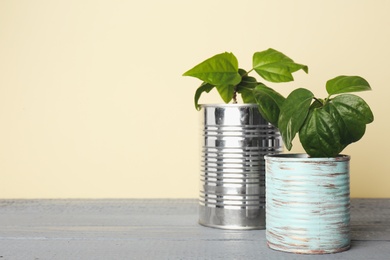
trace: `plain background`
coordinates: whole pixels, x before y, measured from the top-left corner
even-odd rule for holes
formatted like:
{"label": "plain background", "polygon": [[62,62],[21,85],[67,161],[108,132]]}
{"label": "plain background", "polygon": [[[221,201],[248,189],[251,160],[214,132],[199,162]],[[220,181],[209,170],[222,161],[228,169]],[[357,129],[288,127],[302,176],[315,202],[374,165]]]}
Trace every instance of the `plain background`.
{"label": "plain background", "polygon": [[[199,114],[193,107],[193,95],[200,82],[196,79],[180,76],[187,70],[212,55],[226,51],[233,52],[239,59],[240,67],[250,68],[253,53],[272,47],[284,53],[298,62],[309,65],[310,73],[296,72],[294,82],[285,84],[267,84],[286,95],[296,87],[308,87],[321,98],[327,96],[324,87],[327,80],[339,75],[361,75],[370,82],[374,91],[361,93],[374,112],[375,122],[367,127],[366,134],[361,141],[348,147],[343,153],[351,155],[351,197],[390,197],[389,148],[389,135],[390,17],[390,1],[353,0],[237,1],[215,0],[180,1],[168,0],[129,1],[111,0],[1,0],[0,8],[0,198],[194,198],[198,196],[199,160]],[[201,98],[201,103],[217,103],[221,101],[215,92]],[[297,140],[292,151],[302,152]]]}

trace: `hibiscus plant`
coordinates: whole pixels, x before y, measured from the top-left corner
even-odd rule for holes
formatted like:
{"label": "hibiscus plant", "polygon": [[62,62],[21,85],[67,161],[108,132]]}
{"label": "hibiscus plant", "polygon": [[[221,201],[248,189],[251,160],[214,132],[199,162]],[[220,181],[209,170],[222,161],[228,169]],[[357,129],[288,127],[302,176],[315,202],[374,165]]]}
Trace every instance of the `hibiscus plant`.
{"label": "hibiscus plant", "polygon": [[281,133],[284,144],[289,151],[292,147],[292,141],[297,134],[302,145],[307,154],[312,157],[335,157],[348,145],[361,139],[365,133],[366,125],[374,121],[374,116],[369,106],[363,99],[356,95],[350,93],[355,92],[371,90],[369,83],[363,78],[359,76],[346,76],[342,75],[326,81],[326,89],[328,96],[323,99],[315,97],[311,91],[303,88],[299,88],[291,92],[286,99],[282,98],[276,102],[280,112],[278,113],[263,106],[263,115],[269,115],[274,118],[268,118],[268,120],[275,122]]}
{"label": "hibiscus plant", "polygon": [[196,109],[200,110],[199,99],[202,93],[207,93],[216,88],[225,103],[237,103],[237,94],[241,94],[244,103],[256,103],[262,116],[269,122],[279,129],[285,146],[290,151],[292,147],[292,142],[297,134],[304,149],[310,157],[335,157],[348,145],[361,139],[365,132],[367,124],[373,122],[374,116],[369,106],[362,98],[350,93],[371,90],[369,83],[363,78],[359,76],[338,76],[326,82],[327,97],[323,99],[315,97],[309,89],[299,88],[291,92],[286,98],[273,89],[260,82],[255,78],[249,75],[253,70],[265,80],[271,82],[287,82],[295,80],[291,74],[301,69],[308,74],[308,66],[297,63],[282,53],[273,49],[268,49],[264,51],[256,52],[253,56],[253,66],[249,71],[239,68],[237,58],[231,53],[225,52],[214,56],[197,65],[183,74],[185,76],[193,76],[203,81],[196,91],[194,99]]}
{"label": "hibiscus plant", "polygon": [[257,81],[257,79],[249,75],[253,70],[264,79],[270,82],[287,82],[295,80],[291,74],[301,69],[308,73],[308,66],[296,63],[290,58],[278,51],[270,48],[264,51],[254,53],[252,61],[252,67],[249,71],[239,68],[237,57],[232,53],[224,52],[207,59],[194,67],[183,74],[183,76],[191,76],[200,79],[202,83],[196,91],[194,99],[196,109],[200,110],[199,99],[202,93],[209,92],[213,89],[216,88],[222,99],[226,103],[232,102],[237,104],[237,94],[241,94],[242,99],[244,103],[257,103],[253,94],[253,88],[261,88],[265,94],[270,89],[263,84]]}

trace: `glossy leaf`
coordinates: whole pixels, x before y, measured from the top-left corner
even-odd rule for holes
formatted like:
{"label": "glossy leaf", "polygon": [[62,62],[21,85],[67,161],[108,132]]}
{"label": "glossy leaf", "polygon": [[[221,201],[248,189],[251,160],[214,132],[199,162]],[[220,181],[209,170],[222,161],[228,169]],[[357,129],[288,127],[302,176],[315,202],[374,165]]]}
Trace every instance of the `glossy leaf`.
{"label": "glossy leaf", "polygon": [[289,68],[291,73],[295,72],[301,69],[306,73],[308,73],[308,66],[300,64],[299,64],[292,62],[286,62],[286,64]]}
{"label": "glossy leaf", "polygon": [[200,106],[198,102],[199,102],[200,97],[203,92],[209,93],[215,86],[212,85],[208,83],[205,82],[196,90],[194,98],[195,108],[198,110],[200,110]]}
{"label": "glossy leaf", "polygon": [[256,87],[258,83],[256,79],[256,78],[248,76],[244,76],[241,81],[238,86],[239,87],[251,88],[252,89]]}
{"label": "glossy leaf", "polygon": [[340,143],[345,146],[353,142],[355,142],[361,139],[365,132],[366,124],[371,123],[374,118],[371,110],[367,103],[361,98],[355,95],[349,94],[344,94],[336,97],[329,101],[323,108],[334,118],[337,123],[340,134]]}
{"label": "glossy leaf", "polygon": [[314,108],[309,110],[310,111],[308,116],[299,132],[300,141],[303,147],[309,156],[314,157],[335,157],[342,151],[344,147],[340,143],[340,138],[338,125],[336,121],[325,109],[321,108]]}
{"label": "glossy leaf", "polygon": [[268,87],[263,84],[259,84],[254,90],[254,96],[260,112],[265,119],[276,127],[278,127],[278,121],[281,108],[286,99],[280,94],[274,90]]}
{"label": "glossy leaf", "polygon": [[363,78],[359,76],[339,76],[327,81],[326,85],[326,89],[329,95],[339,94],[342,93],[355,92],[371,90],[371,88],[368,82]]}
{"label": "glossy leaf", "polygon": [[221,97],[225,103],[229,103],[233,98],[234,94],[234,86],[229,85],[227,86],[216,86],[217,89]]}
{"label": "glossy leaf", "polygon": [[241,94],[242,99],[244,103],[256,103],[255,97],[254,96],[253,89],[259,84],[255,78],[253,77],[247,76],[243,76],[241,81],[236,87],[237,92]]}
{"label": "glossy leaf", "polygon": [[295,63],[294,61],[282,53],[271,48],[261,52],[256,52],[253,56],[253,69],[262,77],[266,80],[272,82],[286,82],[293,81],[292,73],[301,69],[308,73],[308,67],[305,65]]}
{"label": "glossy leaf", "polygon": [[241,96],[243,103],[250,104],[255,104],[256,102],[253,91],[253,89],[243,88],[237,93],[241,94]]}
{"label": "glossy leaf", "polygon": [[247,76],[248,72],[245,70],[241,68],[239,68],[238,70],[238,74],[239,73],[241,77],[243,77]]}
{"label": "glossy leaf", "polygon": [[290,93],[290,94],[286,99],[281,109],[279,118],[278,123],[278,127],[280,131],[285,145],[288,150],[291,150],[292,146],[292,141],[300,129],[306,118],[308,114],[311,103],[314,96],[313,93],[306,89],[300,88]]}
{"label": "glossy leaf", "polygon": [[218,86],[237,85],[241,81],[241,77],[238,71],[238,62],[236,57],[231,53],[224,53],[218,54],[208,59],[197,65],[193,68],[184,73],[183,76],[190,76],[195,77],[203,81],[212,85]]}

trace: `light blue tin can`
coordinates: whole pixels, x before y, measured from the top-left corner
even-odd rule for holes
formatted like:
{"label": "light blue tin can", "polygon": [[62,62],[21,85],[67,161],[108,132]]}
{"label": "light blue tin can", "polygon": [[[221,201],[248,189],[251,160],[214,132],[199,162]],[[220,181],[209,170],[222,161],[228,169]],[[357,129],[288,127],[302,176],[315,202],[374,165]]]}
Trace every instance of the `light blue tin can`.
{"label": "light blue tin can", "polygon": [[341,252],[350,248],[350,211],[349,156],[343,155],[332,158],[310,158],[304,154],[276,154],[265,156],[266,164],[266,234],[268,246],[273,249],[287,252],[307,254],[321,254]]}

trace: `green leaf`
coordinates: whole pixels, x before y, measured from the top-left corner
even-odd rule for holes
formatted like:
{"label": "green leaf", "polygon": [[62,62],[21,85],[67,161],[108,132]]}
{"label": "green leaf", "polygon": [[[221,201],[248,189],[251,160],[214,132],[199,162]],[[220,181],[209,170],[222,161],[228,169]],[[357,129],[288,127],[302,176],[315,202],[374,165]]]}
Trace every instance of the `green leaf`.
{"label": "green leaf", "polygon": [[236,87],[236,91],[240,94],[242,98],[244,103],[256,103],[255,97],[254,96],[253,89],[259,84],[255,78],[253,77],[247,76],[243,76],[241,81]]}
{"label": "green leaf", "polygon": [[306,73],[308,73],[308,66],[300,64],[299,64],[292,62],[286,62],[286,64],[289,68],[291,73],[295,72],[301,69]]}
{"label": "green leaf", "polygon": [[209,93],[215,86],[214,86],[208,83],[204,82],[203,82],[201,86],[196,90],[194,98],[195,108],[198,110],[200,110],[200,105],[198,104],[200,97],[203,92]]}
{"label": "green leaf", "polygon": [[237,87],[242,87],[249,88],[253,89],[254,88],[258,85],[258,83],[256,79],[256,78],[248,76],[244,76],[241,81]]}
{"label": "green leaf", "polygon": [[312,157],[335,157],[342,151],[344,147],[340,143],[340,139],[337,122],[325,109],[321,108],[314,108],[310,110],[310,111],[308,116],[299,132],[300,141],[307,154]]}
{"label": "green leaf", "polygon": [[218,54],[208,59],[197,65],[193,68],[184,73],[183,76],[190,76],[195,77],[203,81],[212,85],[226,86],[227,85],[237,85],[241,81],[241,77],[238,71],[238,62],[236,57],[231,53],[224,53]]}
{"label": "green leaf", "polygon": [[268,87],[263,84],[259,83],[253,91],[254,96],[260,112],[265,119],[276,127],[278,127],[278,122],[280,111],[280,109],[285,101],[285,98],[280,94],[274,90]]}
{"label": "green leaf", "polygon": [[351,143],[355,142],[361,139],[365,132],[366,124],[373,122],[374,118],[371,110],[367,103],[361,98],[355,95],[349,94],[343,94],[345,95],[340,95],[330,100],[323,108],[334,118],[337,123],[340,134],[340,143],[345,147]]}
{"label": "green leaf", "polygon": [[241,94],[241,97],[244,103],[249,104],[255,104],[256,102],[256,100],[254,96],[253,89],[249,89],[243,88],[245,89],[241,89],[239,93]]}
{"label": "green leaf", "polygon": [[289,96],[286,99],[281,109],[279,118],[278,123],[278,127],[281,133],[283,141],[287,149],[291,151],[292,145],[292,141],[304,122],[308,114],[311,103],[314,96],[312,92],[306,89],[300,88],[291,92]]}
{"label": "green leaf", "polygon": [[233,98],[234,94],[234,86],[216,86],[217,89],[221,97],[225,103],[229,103]]}
{"label": "green leaf", "polygon": [[282,53],[271,48],[261,52],[256,52],[253,56],[253,69],[262,77],[266,80],[272,82],[288,82],[294,80],[292,73],[297,71],[301,69],[308,73],[308,67],[305,65],[295,63],[294,61]]}
{"label": "green leaf", "polygon": [[339,76],[327,81],[326,85],[326,89],[329,95],[339,94],[342,93],[355,92],[371,90],[371,88],[368,82],[363,78],[359,76]]}
{"label": "green leaf", "polygon": [[242,76],[247,76],[248,72],[247,74],[247,71],[241,68],[239,68],[238,72],[240,75],[240,76],[244,77]]}

